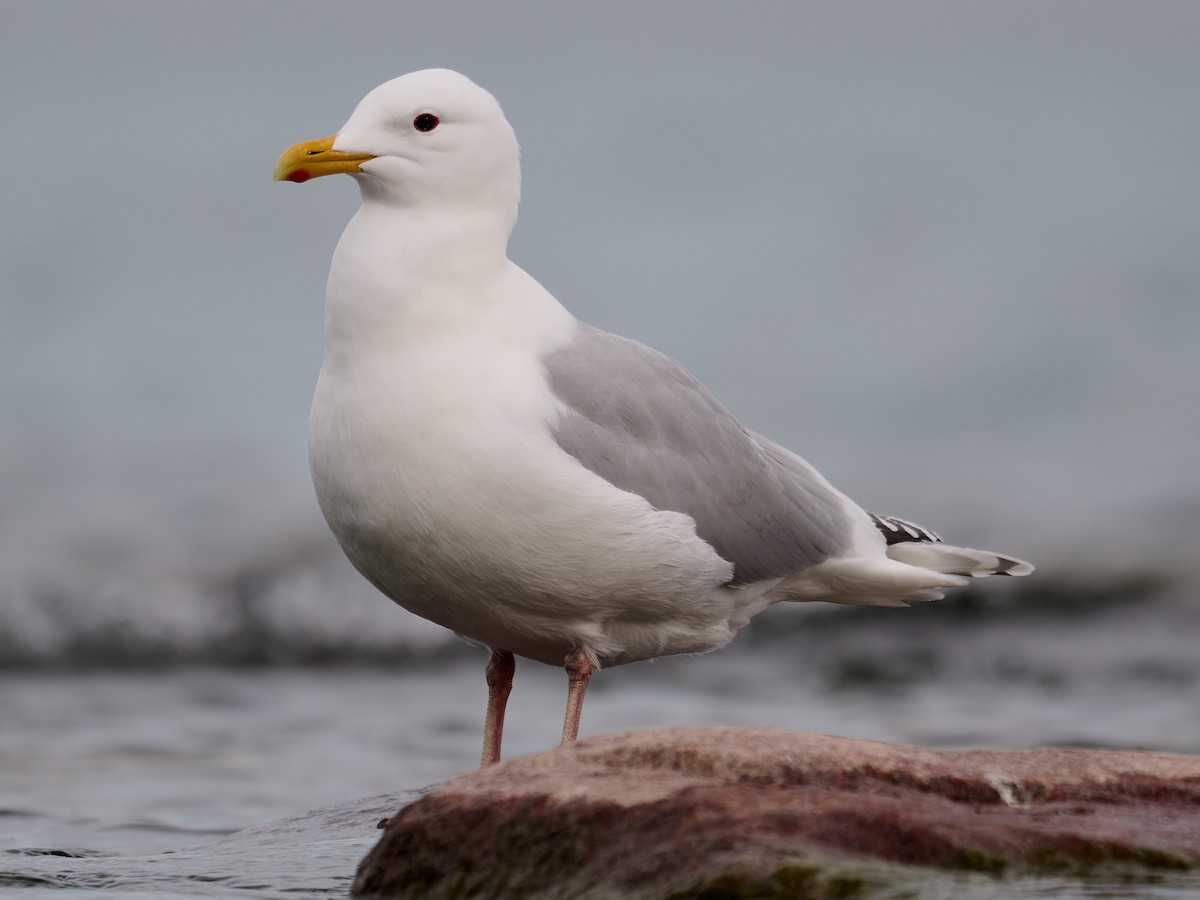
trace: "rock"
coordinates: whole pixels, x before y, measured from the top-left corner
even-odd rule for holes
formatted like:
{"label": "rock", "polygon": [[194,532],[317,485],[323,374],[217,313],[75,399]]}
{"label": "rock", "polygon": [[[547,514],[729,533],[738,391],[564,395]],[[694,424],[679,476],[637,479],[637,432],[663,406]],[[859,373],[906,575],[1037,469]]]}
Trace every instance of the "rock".
{"label": "rock", "polygon": [[391,817],[380,841],[360,864],[352,892],[365,897],[828,897],[907,896],[905,885],[924,896],[954,896],[963,877],[1045,875],[1156,881],[1180,872],[1192,884],[1200,865],[1200,758],[1147,752],[1068,749],[1017,751],[947,751],[765,729],[727,728],[644,731],[601,736],[454,778]]}

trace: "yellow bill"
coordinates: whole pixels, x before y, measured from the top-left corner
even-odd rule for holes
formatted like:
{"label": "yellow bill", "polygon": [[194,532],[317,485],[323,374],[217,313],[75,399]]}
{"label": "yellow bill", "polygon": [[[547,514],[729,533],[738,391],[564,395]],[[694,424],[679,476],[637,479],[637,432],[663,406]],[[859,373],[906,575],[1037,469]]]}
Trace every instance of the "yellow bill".
{"label": "yellow bill", "polygon": [[302,183],[312,178],[341,173],[352,173],[360,171],[359,164],[374,158],[372,154],[343,152],[331,148],[337,135],[296,144],[285,151],[278,160],[274,173],[274,180]]}

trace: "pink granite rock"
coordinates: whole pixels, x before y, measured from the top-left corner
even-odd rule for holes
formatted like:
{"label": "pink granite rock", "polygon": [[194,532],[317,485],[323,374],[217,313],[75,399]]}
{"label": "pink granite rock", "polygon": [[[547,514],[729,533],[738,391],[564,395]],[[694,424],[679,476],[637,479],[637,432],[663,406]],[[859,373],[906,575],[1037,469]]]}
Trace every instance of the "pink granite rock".
{"label": "pink granite rock", "polygon": [[1151,879],[1200,868],[1200,758],[1147,752],[1058,749],[1023,751],[946,751],[764,729],[662,729],[601,736],[454,778],[392,817],[380,841],[360,865],[353,893],[372,897],[856,897],[962,873]]}

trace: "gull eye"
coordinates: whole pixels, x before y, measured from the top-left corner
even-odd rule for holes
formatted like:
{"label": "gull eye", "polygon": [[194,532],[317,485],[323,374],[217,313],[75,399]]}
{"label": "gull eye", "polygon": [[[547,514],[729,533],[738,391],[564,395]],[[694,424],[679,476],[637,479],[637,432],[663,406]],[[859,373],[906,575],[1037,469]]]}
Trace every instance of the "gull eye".
{"label": "gull eye", "polygon": [[437,116],[429,113],[422,113],[415,117],[413,121],[413,127],[420,132],[431,132],[438,126],[440,121]]}

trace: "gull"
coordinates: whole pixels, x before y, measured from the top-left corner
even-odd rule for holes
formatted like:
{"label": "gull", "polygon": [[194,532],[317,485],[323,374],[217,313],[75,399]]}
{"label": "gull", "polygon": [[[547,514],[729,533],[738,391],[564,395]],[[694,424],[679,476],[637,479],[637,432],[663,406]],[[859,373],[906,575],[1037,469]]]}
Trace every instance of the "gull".
{"label": "gull", "polygon": [[288,148],[276,164],[275,180],[297,182],[342,172],[357,181],[363,201],[335,248],[327,285],[323,361],[309,417],[309,458],[320,509],[346,556],[361,574],[398,605],[491,650],[481,766],[499,761],[515,655],[564,668],[569,679],[562,743],[575,740],[588,681],[596,669],[669,655],[703,653],[723,646],[754,616],[778,601],[812,601],[887,606],[940,598],[944,590],[988,574],[1026,575],[1033,567],[1009,556],[947,545],[935,533],[898,518],[868,513],[837,490],[801,457],[743,426],[681,365],[645,345],[582,323],[506,255],[521,190],[517,139],[495,97],[458,72],[435,68],[401,76],[370,91],[338,133]]}

